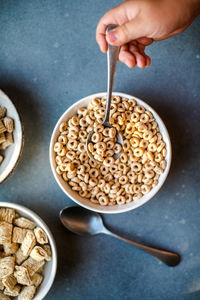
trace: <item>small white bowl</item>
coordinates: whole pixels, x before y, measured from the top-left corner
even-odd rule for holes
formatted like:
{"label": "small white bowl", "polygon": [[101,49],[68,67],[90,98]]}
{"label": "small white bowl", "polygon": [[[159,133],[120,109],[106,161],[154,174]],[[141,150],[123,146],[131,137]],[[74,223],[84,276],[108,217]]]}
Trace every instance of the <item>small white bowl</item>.
{"label": "small white bowl", "polygon": [[21,123],[19,115],[14,105],[11,101],[1,89],[0,92],[0,107],[5,107],[7,110],[7,116],[13,119],[14,121],[14,128],[13,135],[14,143],[5,150],[4,151],[0,151],[0,154],[3,154],[4,158],[3,162],[0,165],[0,183],[2,183],[13,171],[17,165],[21,156],[24,142],[23,131],[22,123]]}
{"label": "small white bowl", "polygon": [[34,300],[42,300],[46,295],[50,289],[53,283],[56,274],[57,266],[57,253],[55,241],[51,232],[47,225],[44,222],[38,215],[29,209],[21,205],[13,203],[5,202],[0,202],[0,207],[4,207],[11,208],[15,209],[19,214],[21,216],[25,217],[34,222],[45,231],[48,237],[50,248],[51,246],[52,255],[52,259],[48,262],[46,262],[43,274],[44,278],[43,281],[37,290]]}
{"label": "small white bowl", "polygon": [[163,184],[167,177],[170,168],[172,155],[171,144],[169,135],[167,130],[163,122],[157,113],[148,104],[136,97],[127,94],[115,92],[112,94],[127,98],[136,100],[138,105],[144,106],[144,108],[150,111],[153,115],[159,126],[160,131],[162,135],[163,139],[166,144],[167,154],[166,159],[167,165],[164,171],[160,176],[157,186],[153,188],[150,192],[139,199],[123,205],[105,206],[98,205],[93,203],[87,199],[81,197],[74,191],[70,187],[66,181],[60,176],[56,172],[56,166],[55,157],[56,155],[53,149],[59,135],[59,127],[60,123],[69,119],[75,114],[77,113],[78,108],[82,107],[86,107],[91,100],[95,97],[102,97],[106,95],[105,91],[104,93],[100,93],[91,95],[84,98],[78,101],[65,111],[58,121],[53,131],[50,143],[50,162],[52,171],[57,182],[60,187],[66,195],[70,197],[73,201],[86,208],[97,212],[104,213],[120,213],[132,210],[142,205],[151,199],[159,190]]}

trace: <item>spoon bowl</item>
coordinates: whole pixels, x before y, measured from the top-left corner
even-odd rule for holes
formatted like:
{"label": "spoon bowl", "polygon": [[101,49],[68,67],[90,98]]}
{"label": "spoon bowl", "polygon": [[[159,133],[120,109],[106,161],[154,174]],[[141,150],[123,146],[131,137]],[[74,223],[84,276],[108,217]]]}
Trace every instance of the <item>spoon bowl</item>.
{"label": "spoon bowl", "polygon": [[102,233],[109,235],[128,243],[142,250],[163,262],[164,263],[169,266],[176,266],[180,261],[180,256],[175,253],[150,247],[130,240],[120,236],[112,232],[106,228],[101,217],[98,213],[90,211],[78,206],[72,206],[70,207],[65,207],[60,213],[60,219],[63,225],[69,230],[76,234],[84,236],[91,236]]}

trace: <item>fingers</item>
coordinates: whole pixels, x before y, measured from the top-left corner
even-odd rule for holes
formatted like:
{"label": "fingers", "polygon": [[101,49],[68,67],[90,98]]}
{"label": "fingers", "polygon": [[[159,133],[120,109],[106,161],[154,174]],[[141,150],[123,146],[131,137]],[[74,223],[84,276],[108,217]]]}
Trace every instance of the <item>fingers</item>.
{"label": "fingers", "polygon": [[96,39],[102,52],[106,52],[107,50],[106,31],[107,26],[111,24],[121,25],[122,24],[128,22],[128,20],[125,7],[126,7],[126,3],[123,3],[113,8],[107,12],[105,14],[100,20],[97,26],[96,33]]}
{"label": "fingers", "polygon": [[136,65],[140,68],[149,67],[151,63],[151,61],[150,57],[145,54],[144,49],[145,51],[145,47],[144,45],[137,42],[138,41],[134,41],[120,48],[119,60],[130,68],[132,68],[136,66]]}
{"label": "fingers", "polygon": [[128,49],[128,45],[126,45],[121,47],[119,55],[119,59],[122,63],[126,64],[129,68],[131,68],[135,67],[136,63],[136,61],[135,57]]}

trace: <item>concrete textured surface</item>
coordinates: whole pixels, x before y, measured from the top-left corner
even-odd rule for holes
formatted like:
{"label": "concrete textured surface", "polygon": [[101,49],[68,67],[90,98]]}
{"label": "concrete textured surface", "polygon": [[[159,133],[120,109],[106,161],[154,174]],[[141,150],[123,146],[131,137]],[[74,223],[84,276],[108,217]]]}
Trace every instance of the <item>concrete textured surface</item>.
{"label": "concrete textured surface", "polygon": [[23,120],[25,131],[25,144],[23,154],[17,169],[0,187],[0,201],[14,202],[27,206],[40,215],[49,226],[56,240],[58,251],[58,269],[55,281],[45,300],[74,300],[141,299],[145,300],[154,299],[200,299],[200,237],[199,233],[200,223],[200,101],[200,22],[199,18],[183,33],[168,40],[152,44],[146,52],[152,57],[152,66],[147,69],[129,69],[120,63],[118,64],[114,90],[128,93],[136,96],[147,102],[160,114],[168,129],[172,140],[173,154],[172,166],[167,180],[157,195],[144,206],[123,214],[105,216],[105,223],[113,230],[135,240],[180,253],[182,260],[179,266],[172,268],[165,266],[153,258],[127,244],[109,237],[101,235],[94,237],[77,237],[63,228],[58,218],[59,211],[65,206],[74,204],[59,188],[50,170],[48,149],[52,131],[60,115],[72,104],[79,99],[93,93],[105,91],[107,74],[106,55],[100,52],[95,40],[95,30],[98,21],[105,11],[121,2],[108,0],[71,1],[67,0],[28,0],[1,0],[0,5],[0,87],[13,100]]}

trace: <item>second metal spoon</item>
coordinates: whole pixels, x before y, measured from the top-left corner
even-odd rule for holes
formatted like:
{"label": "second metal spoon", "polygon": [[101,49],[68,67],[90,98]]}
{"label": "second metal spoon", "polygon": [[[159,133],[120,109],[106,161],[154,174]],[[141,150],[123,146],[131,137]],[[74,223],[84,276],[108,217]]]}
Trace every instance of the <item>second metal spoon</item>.
{"label": "second metal spoon", "polygon": [[130,240],[120,236],[114,233],[107,229],[103,223],[101,216],[97,213],[87,210],[79,206],[72,206],[70,207],[65,207],[60,213],[60,219],[63,225],[69,230],[79,235],[94,235],[102,233],[109,235],[126,242],[146,252],[164,263],[169,266],[175,266],[179,264],[180,260],[180,256],[175,253],[150,247]]}

